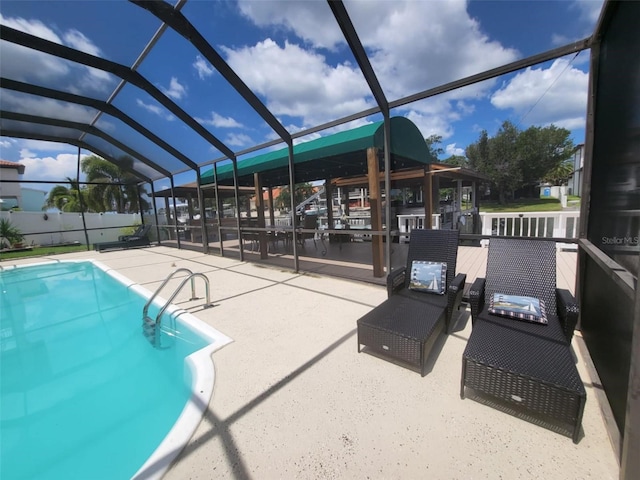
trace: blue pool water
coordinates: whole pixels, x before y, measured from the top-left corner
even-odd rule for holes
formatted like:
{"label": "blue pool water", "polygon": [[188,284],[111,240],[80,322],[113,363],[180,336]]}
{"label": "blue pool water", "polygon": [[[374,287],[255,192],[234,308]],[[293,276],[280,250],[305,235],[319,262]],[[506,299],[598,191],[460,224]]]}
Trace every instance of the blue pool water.
{"label": "blue pool water", "polygon": [[125,479],[133,476],[170,430],[190,396],[189,370],[185,368],[184,358],[208,342],[177,322],[166,321],[180,331],[174,336],[175,330],[163,333],[163,343],[172,347],[161,350],[152,347],[141,332],[141,313],[146,300],[90,262],[73,262],[1,270],[0,276],[0,479]]}

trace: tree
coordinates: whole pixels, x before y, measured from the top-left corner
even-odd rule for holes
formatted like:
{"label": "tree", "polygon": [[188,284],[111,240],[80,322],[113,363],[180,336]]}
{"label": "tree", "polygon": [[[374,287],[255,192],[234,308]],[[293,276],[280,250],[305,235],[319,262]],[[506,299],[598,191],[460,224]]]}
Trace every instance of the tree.
{"label": "tree", "polygon": [[466,155],[469,160],[470,167],[490,177],[501,204],[506,203],[507,199],[512,198],[515,190],[527,186],[536,184],[541,181],[552,171],[557,168],[571,156],[574,149],[572,141],[569,139],[570,131],[552,125],[548,127],[531,127],[524,131],[519,131],[517,127],[506,120],[494,138],[489,138],[486,131],[481,132],[480,137],[476,143],[469,145],[466,151]]}
{"label": "tree", "polygon": [[[309,183],[301,183],[295,185],[294,205],[297,205],[315,193],[315,188]],[[291,196],[289,186],[284,186],[279,195],[274,201],[276,208],[283,210],[288,210],[291,205]]]}
{"label": "tree", "polygon": [[[119,213],[136,212],[148,208],[148,204],[145,200],[141,206],[138,200],[137,183],[139,179],[125,169],[113,163],[95,155],[91,155],[82,159],[81,168],[86,175],[87,182],[97,182],[98,184],[90,185],[88,191],[88,200],[93,209],[97,211],[106,211],[115,210]],[[133,158],[124,155],[118,161],[124,166],[133,166]]]}
{"label": "tree", "polygon": [[466,168],[469,167],[469,160],[464,156],[453,155],[448,158],[444,160],[443,161],[442,163],[449,165],[453,167],[462,167]]}
{"label": "tree", "polygon": [[517,148],[518,132],[517,128],[511,122],[504,122],[501,128],[489,144],[489,160],[487,164],[487,171],[497,188],[500,204],[505,204],[508,198],[513,198],[513,193],[523,182],[523,174]]}
{"label": "tree", "polygon": [[544,128],[532,126],[520,133],[518,139],[518,147],[519,157],[524,179],[529,183],[536,183],[543,179],[549,172],[559,168],[561,164],[569,158],[574,150],[573,144],[569,137],[570,131],[552,125]]}
{"label": "tree", "polygon": [[67,177],[70,188],[66,187],[63,185],[57,185],[51,189],[45,202],[45,207],[50,208],[56,208],[63,212],[81,212],[84,205],[85,212],[89,210],[88,205],[87,190],[80,187],[78,180]]}
{"label": "tree", "polygon": [[573,164],[570,160],[566,160],[556,167],[547,172],[547,174],[541,179],[545,182],[549,183],[553,185],[567,185],[569,178],[574,171]]}
{"label": "tree", "polygon": [[429,152],[432,157],[437,160],[440,154],[444,154],[444,149],[440,147],[436,146],[442,142],[442,136],[440,135],[433,134],[425,139]]}
{"label": "tree", "polygon": [[469,166],[473,169],[482,172],[485,170],[485,166],[489,160],[489,140],[487,131],[483,130],[480,134],[479,140],[475,143],[468,146],[465,152],[465,154],[469,161]]}

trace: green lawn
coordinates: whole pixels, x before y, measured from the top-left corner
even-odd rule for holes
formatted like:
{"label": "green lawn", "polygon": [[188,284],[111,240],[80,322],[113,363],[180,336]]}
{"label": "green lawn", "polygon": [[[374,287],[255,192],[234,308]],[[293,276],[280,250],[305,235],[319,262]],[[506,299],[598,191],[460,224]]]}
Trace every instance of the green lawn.
{"label": "green lawn", "polygon": [[505,205],[501,205],[497,202],[492,202],[482,201],[480,204],[480,211],[489,213],[500,212],[528,212],[551,211],[561,211],[562,207],[559,199],[551,198],[533,198],[529,199],[520,199],[510,202]]}
{"label": "green lawn", "polygon": [[35,247],[30,250],[12,251],[0,252],[0,261],[5,260],[37,256],[43,256],[82,251],[86,251],[86,245],[75,245]]}

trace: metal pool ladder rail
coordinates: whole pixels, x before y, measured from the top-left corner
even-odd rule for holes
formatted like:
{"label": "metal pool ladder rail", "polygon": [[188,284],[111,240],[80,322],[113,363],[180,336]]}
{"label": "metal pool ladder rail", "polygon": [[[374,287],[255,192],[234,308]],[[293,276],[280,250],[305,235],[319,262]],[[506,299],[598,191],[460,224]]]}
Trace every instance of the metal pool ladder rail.
{"label": "metal pool ladder rail", "polygon": [[[190,270],[186,268],[179,268],[167,276],[163,282],[148,300],[143,309],[143,334],[155,348],[161,348],[160,342],[161,324],[161,316],[189,280],[191,283],[191,296],[190,300],[194,300],[198,299],[195,293],[195,278],[199,277],[203,279],[205,283],[205,288],[206,302],[203,308],[208,308],[212,306],[210,302],[210,292],[209,279],[202,273],[194,273]],[[185,272],[189,274],[182,281],[159,311],[155,319],[148,317],[148,311],[149,307],[155,298],[171,279],[179,272]]]}

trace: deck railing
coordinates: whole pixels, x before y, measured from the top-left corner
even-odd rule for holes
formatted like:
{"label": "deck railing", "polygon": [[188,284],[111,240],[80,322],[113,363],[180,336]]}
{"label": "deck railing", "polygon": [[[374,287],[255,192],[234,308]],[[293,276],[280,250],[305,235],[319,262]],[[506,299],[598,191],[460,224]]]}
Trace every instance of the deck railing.
{"label": "deck railing", "polygon": [[[561,211],[559,212],[496,213],[481,212],[479,215],[481,224],[481,234],[485,236],[518,236],[531,237],[564,238],[573,239],[578,237],[579,211]],[[415,228],[424,228],[424,214],[413,214],[411,215],[398,215],[398,220],[400,235],[400,243],[408,242],[410,231]],[[433,215],[432,228],[436,229],[440,228],[440,215]],[[566,243],[558,243],[558,248],[576,248],[576,244]],[[487,240],[481,242],[486,245]]]}
{"label": "deck railing", "polygon": [[[575,239],[578,235],[579,211],[560,211],[558,212],[494,213],[480,212],[480,218],[482,227],[481,235],[489,235],[560,238]],[[558,248],[576,248],[576,244],[558,243]]]}
{"label": "deck railing", "polygon": [[[402,215],[397,215],[399,231],[399,243],[405,243],[409,241],[409,233],[414,229],[420,229],[424,228],[425,216],[424,214],[400,214]],[[432,229],[441,229],[441,214],[432,214]]]}

